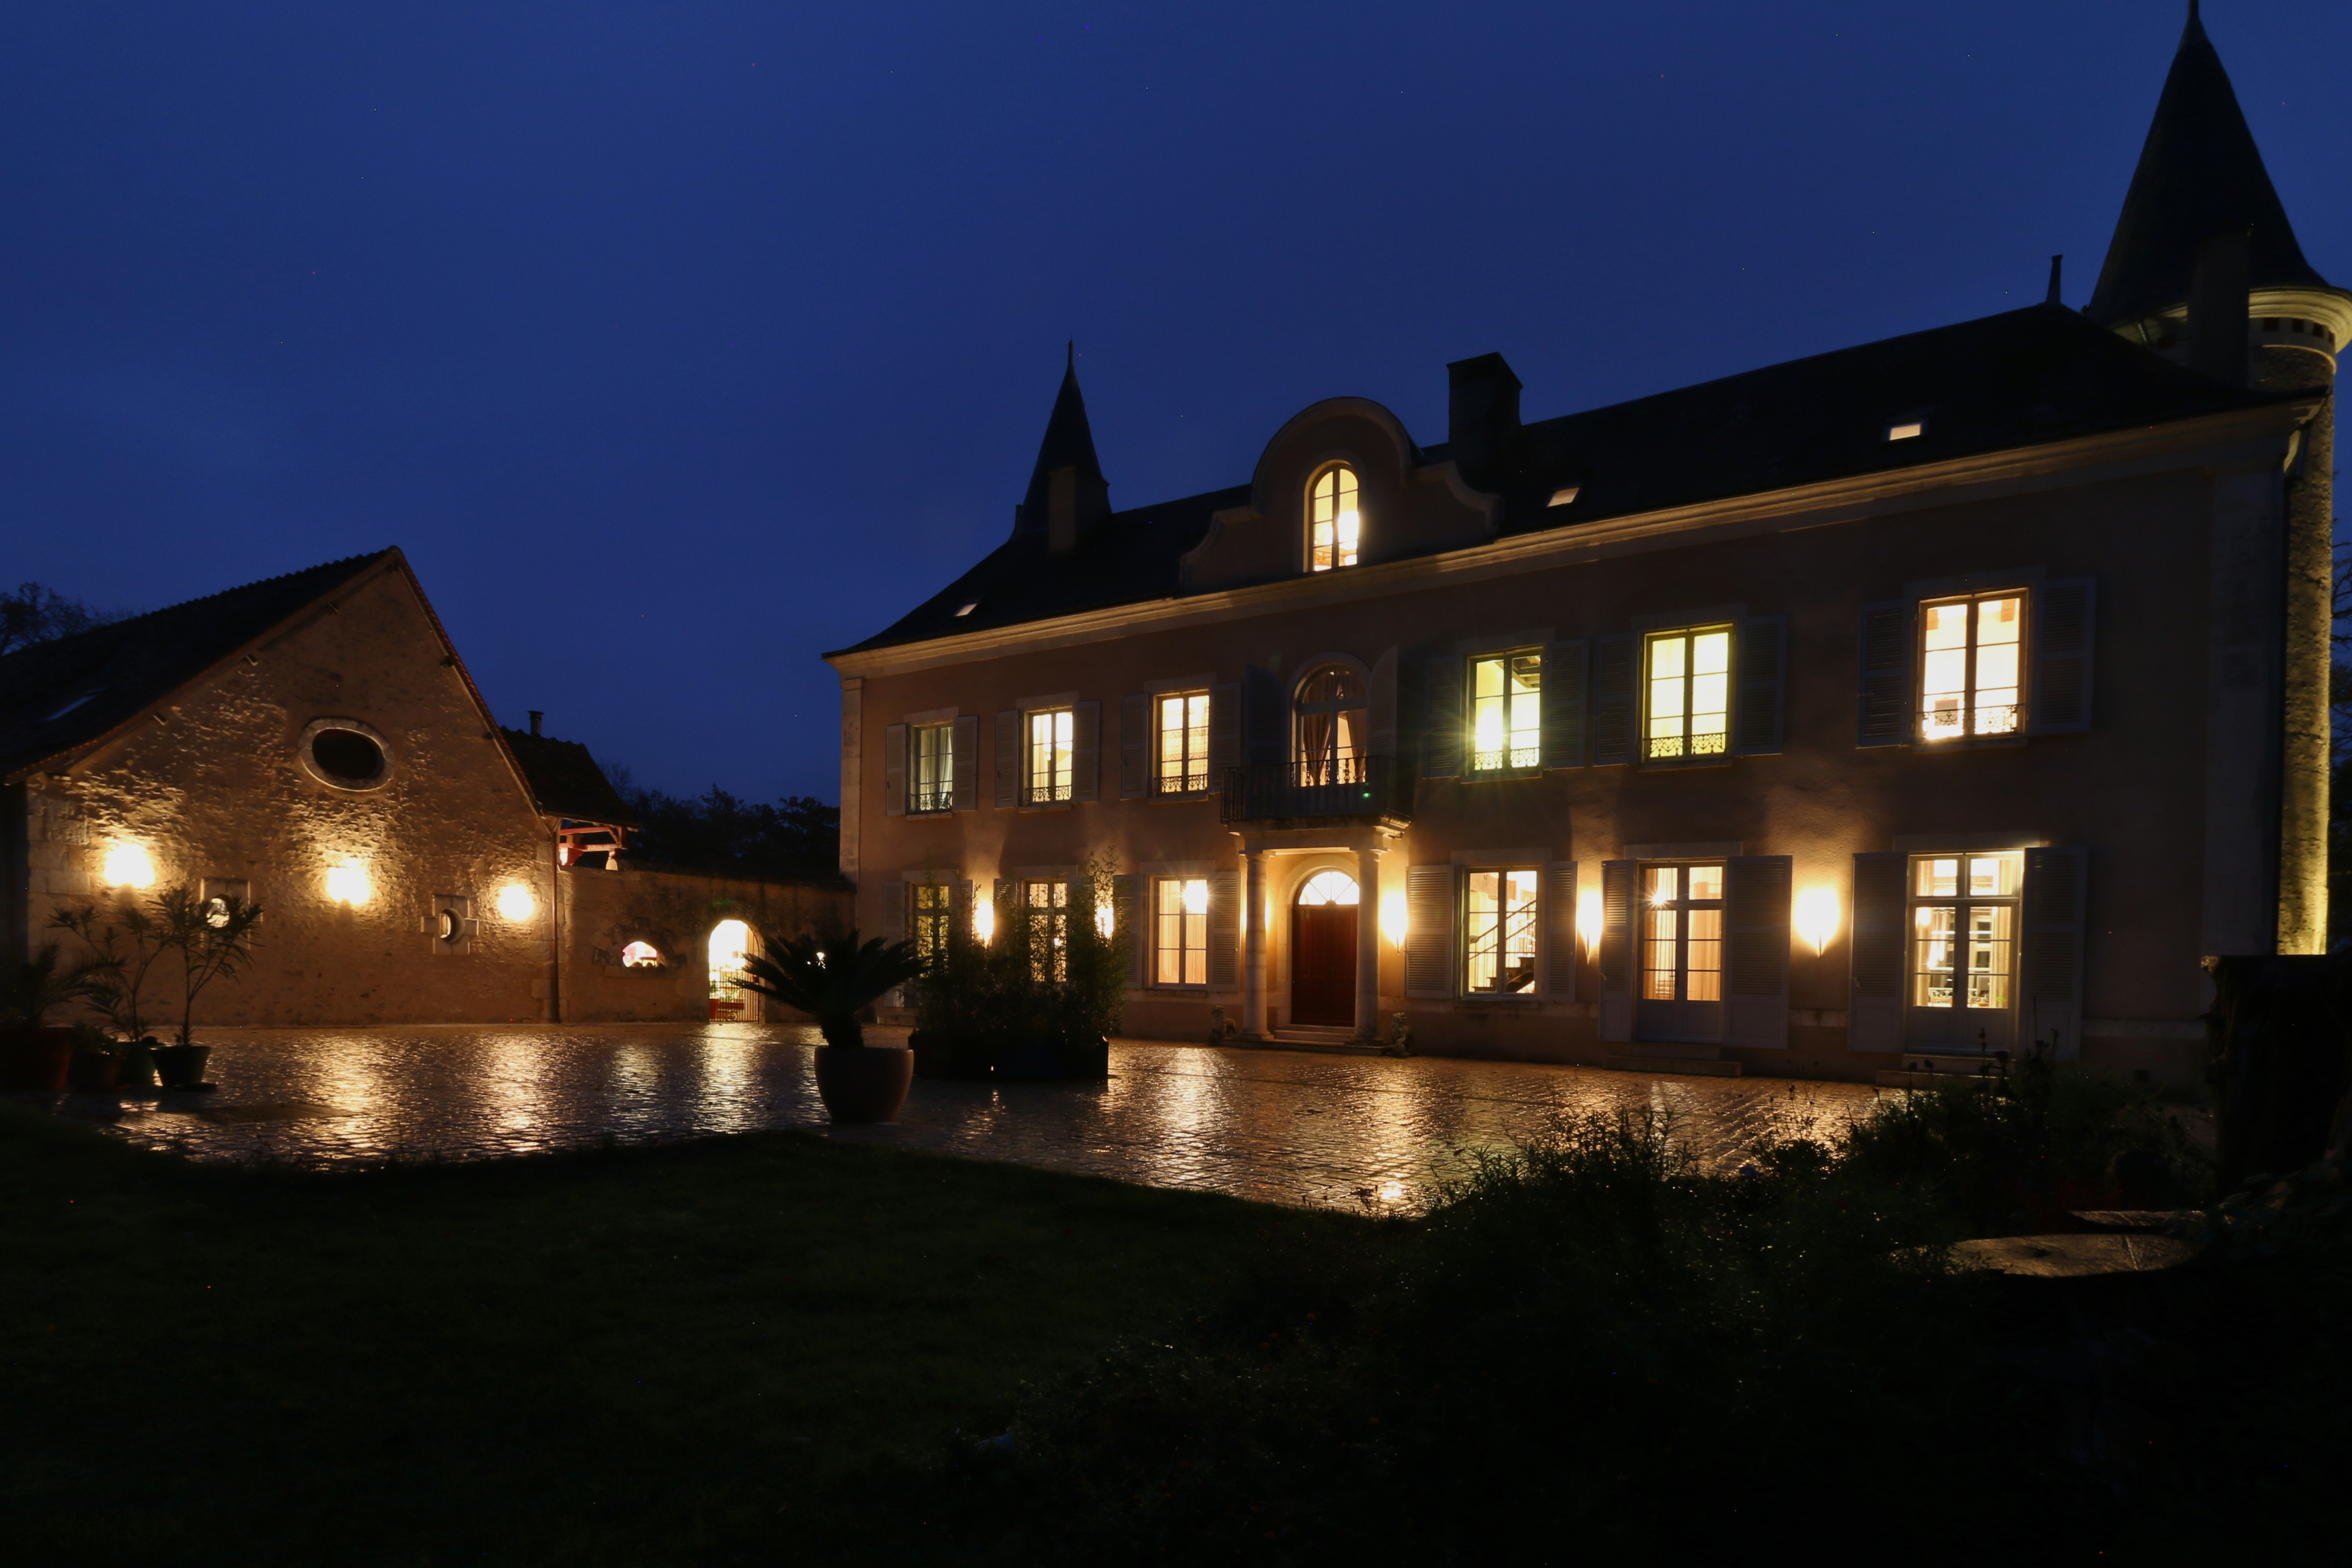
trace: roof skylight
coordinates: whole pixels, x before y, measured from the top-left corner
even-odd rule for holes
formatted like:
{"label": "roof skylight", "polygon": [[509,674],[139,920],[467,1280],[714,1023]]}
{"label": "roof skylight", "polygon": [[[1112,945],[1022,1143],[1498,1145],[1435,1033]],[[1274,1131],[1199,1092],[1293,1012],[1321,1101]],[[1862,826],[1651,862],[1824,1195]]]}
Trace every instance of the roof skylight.
{"label": "roof skylight", "polygon": [[1890,442],[1919,437],[1924,435],[1925,425],[1923,420],[1912,420],[1892,424],[1887,427],[1886,437]]}
{"label": "roof skylight", "polygon": [[54,721],[68,714],[94,700],[105,689],[99,689],[76,697],[43,718],[39,722],[46,723]]}
{"label": "roof skylight", "polygon": [[1580,486],[1572,485],[1557,489],[1547,503],[1548,509],[1567,506],[1576,500],[1580,490]]}
{"label": "roof skylight", "polygon": [[953,613],[956,617],[967,616],[975,611],[979,606],[980,601],[975,600],[964,604]]}

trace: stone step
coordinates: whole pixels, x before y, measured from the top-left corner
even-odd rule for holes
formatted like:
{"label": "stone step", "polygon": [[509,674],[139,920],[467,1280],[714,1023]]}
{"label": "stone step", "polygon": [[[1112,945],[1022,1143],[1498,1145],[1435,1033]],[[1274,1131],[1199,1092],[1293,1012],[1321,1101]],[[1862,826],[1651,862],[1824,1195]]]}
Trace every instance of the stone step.
{"label": "stone step", "polygon": [[1657,1074],[1720,1077],[1742,1077],[1742,1067],[1739,1061],[1697,1057],[1642,1054],[1605,1057],[1602,1065],[1606,1070]]}
{"label": "stone step", "polygon": [[1271,1031],[1262,1045],[1277,1048],[1355,1056],[1378,1056],[1383,1054],[1381,1047],[1357,1040],[1350,1030],[1334,1027],[1286,1026]]}

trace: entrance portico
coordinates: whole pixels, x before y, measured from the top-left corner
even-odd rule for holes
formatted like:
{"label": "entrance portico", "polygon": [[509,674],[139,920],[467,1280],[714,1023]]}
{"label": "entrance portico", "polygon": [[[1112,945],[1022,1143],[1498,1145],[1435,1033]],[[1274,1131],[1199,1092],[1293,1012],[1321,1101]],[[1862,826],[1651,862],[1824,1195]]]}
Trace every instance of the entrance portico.
{"label": "entrance portico", "polygon": [[[1376,824],[1353,824],[1341,826],[1237,831],[1245,868],[1242,1039],[1263,1040],[1272,1037],[1268,1024],[1269,934],[1277,917],[1290,929],[1298,891],[1276,872],[1275,861],[1309,857],[1345,858],[1356,894],[1352,1038],[1369,1044],[1380,1038],[1381,901],[1380,861],[1400,835],[1398,829]],[[1283,886],[1277,915],[1276,885]]]}

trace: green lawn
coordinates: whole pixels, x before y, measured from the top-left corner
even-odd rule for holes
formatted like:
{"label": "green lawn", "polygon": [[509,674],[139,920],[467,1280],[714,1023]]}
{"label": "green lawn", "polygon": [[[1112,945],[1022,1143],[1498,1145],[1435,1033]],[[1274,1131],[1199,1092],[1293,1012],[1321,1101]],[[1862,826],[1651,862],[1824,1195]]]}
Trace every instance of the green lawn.
{"label": "green lawn", "polygon": [[925,1525],[917,1470],[959,1430],[972,1437],[1003,1429],[1024,1381],[1055,1377],[1111,1343],[1219,1292],[1234,1255],[1360,1222],[779,1132],[648,1149],[326,1176],[215,1170],[133,1151],[20,1107],[4,1107],[0,1132],[0,1509],[16,1563],[483,1563],[935,1560],[942,1538]]}

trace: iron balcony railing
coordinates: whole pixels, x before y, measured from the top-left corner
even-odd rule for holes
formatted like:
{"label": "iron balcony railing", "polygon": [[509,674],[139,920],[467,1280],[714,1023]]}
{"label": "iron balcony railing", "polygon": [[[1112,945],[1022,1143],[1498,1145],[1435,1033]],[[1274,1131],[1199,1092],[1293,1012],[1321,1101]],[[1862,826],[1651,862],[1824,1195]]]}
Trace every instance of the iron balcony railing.
{"label": "iron balcony railing", "polygon": [[1402,823],[1411,820],[1412,779],[1387,754],[1360,754],[1315,762],[1240,766],[1225,771],[1221,817],[1225,824],[1340,819]]}

